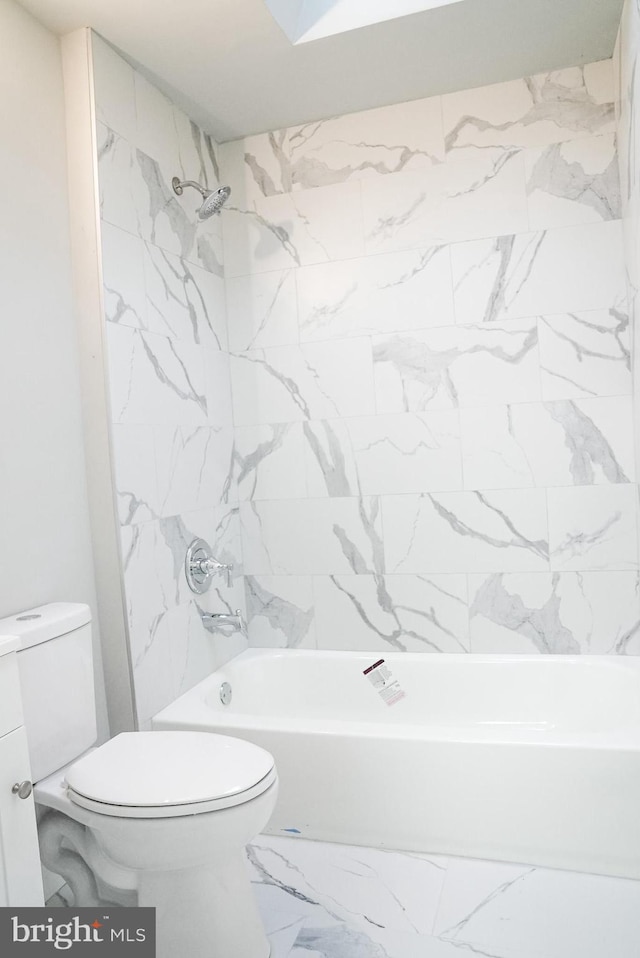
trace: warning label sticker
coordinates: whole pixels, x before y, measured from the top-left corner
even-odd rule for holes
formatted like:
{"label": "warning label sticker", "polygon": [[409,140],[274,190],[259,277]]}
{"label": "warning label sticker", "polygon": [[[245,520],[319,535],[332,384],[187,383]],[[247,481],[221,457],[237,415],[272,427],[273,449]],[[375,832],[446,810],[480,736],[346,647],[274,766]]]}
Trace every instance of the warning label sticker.
{"label": "warning label sticker", "polygon": [[369,680],[384,702],[390,706],[395,704],[405,697],[405,691],[401,688],[397,679],[394,679],[393,674],[382,658],[376,662],[364,671],[363,673]]}

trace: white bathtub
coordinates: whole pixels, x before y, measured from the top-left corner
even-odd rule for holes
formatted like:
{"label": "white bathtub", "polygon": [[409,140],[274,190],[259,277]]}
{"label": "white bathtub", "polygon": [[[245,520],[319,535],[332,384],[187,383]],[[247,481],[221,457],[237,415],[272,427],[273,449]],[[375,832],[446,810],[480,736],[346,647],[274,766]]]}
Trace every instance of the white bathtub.
{"label": "white bathtub", "polygon": [[[207,729],[249,739],[273,753],[280,775],[280,798],[268,832],[327,841],[512,861],[640,879],[640,660],[626,657],[526,656],[247,650],[157,715],[152,722],[155,729]],[[382,693],[396,680],[405,696],[389,706],[363,672],[381,658],[392,672]],[[221,683],[231,684],[233,695],[230,705],[220,703]]]}

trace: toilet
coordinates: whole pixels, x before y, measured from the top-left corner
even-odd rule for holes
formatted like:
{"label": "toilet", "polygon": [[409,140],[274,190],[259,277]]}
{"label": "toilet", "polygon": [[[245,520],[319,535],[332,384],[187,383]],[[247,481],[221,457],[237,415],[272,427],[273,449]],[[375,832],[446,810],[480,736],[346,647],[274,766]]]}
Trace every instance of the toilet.
{"label": "toilet", "polygon": [[206,732],[184,731],[124,732],[97,747],[90,608],[84,604],[52,603],[0,621],[0,635],[14,635],[21,641],[17,656],[35,799],[41,816],[39,830],[43,862],[68,880],[80,906],[104,903],[97,889],[107,887],[140,905],[156,907],[157,956],[166,958],[185,953],[193,958],[268,958],[269,947],[253,897],[244,859],[244,846],[265,828],[275,805],[278,784],[274,758],[264,749],[242,740]]}

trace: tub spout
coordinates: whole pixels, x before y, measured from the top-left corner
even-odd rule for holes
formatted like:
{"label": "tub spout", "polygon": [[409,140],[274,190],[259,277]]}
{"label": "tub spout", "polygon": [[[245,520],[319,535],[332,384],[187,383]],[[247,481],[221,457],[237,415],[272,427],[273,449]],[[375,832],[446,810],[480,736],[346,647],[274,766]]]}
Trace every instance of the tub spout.
{"label": "tub spout", "polygon": [[213,613],[201,612],[201,618],[204,625],[209,631],[218,632],[217,625],[233,624],[239,632],[246,636],[247,632],[246,623],[242,614],[241,610],[237,609],[234,613]]}

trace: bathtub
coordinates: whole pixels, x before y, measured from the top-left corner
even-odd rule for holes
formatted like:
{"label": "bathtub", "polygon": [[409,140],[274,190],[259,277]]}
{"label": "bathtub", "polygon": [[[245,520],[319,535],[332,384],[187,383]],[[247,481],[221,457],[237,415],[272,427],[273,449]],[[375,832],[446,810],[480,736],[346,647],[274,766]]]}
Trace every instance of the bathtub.
{"label": "bathtub", "polygon": [[[339,652],[283,650],[247,650],[153,717],[152,728],[208,730],[240,737],[263,746],[275,756],[280,778],[279,800],[268,833],[401,850],[478,857],[640,879],[640,660],[626,657],[530,656]],[[231,685],[232,701],[224,706],[220,693],[223,682]]]}

